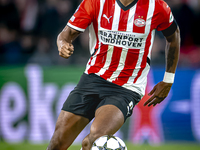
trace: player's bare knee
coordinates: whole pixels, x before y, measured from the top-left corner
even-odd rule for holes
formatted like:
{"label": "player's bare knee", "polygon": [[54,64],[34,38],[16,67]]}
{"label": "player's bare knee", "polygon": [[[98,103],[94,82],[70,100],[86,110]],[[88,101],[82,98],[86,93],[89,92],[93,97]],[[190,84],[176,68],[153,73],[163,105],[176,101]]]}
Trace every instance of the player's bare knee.
{"label": "player's bare knee", "polygon": [[91,126],[90,131],[90,135],[92,138],[96,140],[98,138],[104,135],[110,134],[108,133],[109,131],[108,130],[104,128],[100,128],[93,126]]}

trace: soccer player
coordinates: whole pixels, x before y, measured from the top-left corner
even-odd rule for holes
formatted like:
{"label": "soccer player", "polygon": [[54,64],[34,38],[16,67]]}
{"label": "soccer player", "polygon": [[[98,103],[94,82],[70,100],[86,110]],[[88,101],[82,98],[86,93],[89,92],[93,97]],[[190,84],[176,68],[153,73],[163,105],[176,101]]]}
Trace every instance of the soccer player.
{"label": "soccer player", "polygon": [[157,83],[150,93],[151,97],[143,105],[154,106],[164,100],[167,96],[173,83],[179,55],[180,43],[180,35],[178,26],[168,5],[162,0],[84,0],[80,5],[63,30],[58,36],[57,41],[58,50],[61,57],[68,58],[73,54],[74,48],[72,43],[79,34],[83,32],[89,25],[90,49],[91,56],[87,64],[85,71],[76,87],[70,94],[64,104],[57,121],[54,133],[47,150],[66,150],[72,143],[79,134],[90,121],[95,118],[91,126],[90,133],[82,140],[82,150],[89,150],[93,142],[99,137],[103,135],[111,135],[118,131],[127,119],[132,113],[133,108],[140,100],[144,94],[147,81],[147,75],[150,69],[151,51],[155,34],[155,30],[161,31],[166,38],[166,70],[163,81]]}

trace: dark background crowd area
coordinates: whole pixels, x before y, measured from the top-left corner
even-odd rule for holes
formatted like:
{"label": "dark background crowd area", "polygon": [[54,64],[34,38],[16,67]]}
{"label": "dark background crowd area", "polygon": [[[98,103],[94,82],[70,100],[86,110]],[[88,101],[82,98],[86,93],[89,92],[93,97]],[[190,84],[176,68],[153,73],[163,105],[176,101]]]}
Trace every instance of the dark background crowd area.
{"label": "dark background crowd area", "polygon": [[[57,36],[64,27],[82,0],[0,0],[0,65],[23,65],[29,63],[37,63],[43,66],[58,65],[81,65],[85,66],[89,57],[88,42],[89,38],[87,30],[83,33],[73,42],[75,49],[74,54],[67,60],[59,56],[57,51],[56,40]],[[200,31],[200,0],[165,0],[171,8],[181,31],[181,52],[179,66],[180,67],[200,68],[200,37],[199,39]],[[161,32],[157,32],[154,43],[152,55],[152,66],[163,66],[165,63],[165,39]]]}

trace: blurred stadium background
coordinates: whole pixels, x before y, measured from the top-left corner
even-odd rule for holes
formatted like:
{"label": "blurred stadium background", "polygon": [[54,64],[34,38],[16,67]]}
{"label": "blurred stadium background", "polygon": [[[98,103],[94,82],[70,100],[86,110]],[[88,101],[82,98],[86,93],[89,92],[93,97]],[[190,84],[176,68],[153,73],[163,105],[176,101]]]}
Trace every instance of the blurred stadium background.
{"label": "blurred stadium background", "polygon": [[[82,0],[0,0],[0,149],[5,150],[13,150],[17,149],[17,145],[11,146],[14,144],[20,145],[18,149],[22,150],[31,147],[39,150],[38,144],[42,144],[41,149],[46,147],[53,133],[56,120],[63,102],[69,93],[77,83],[83,71],[90,54],[88,48],[88,30],[80,35],[74,42],[75,51],[73,55],[68,59],[61,58],[58,54],[56,44],[56,39],[58,34],[64,27]],[[176,76],[175,82],[167,99],[162,103],[154,108],[153,107],[147,108],[142,107],[142,102],[135,107],[133,115],[127,121],[116,135],[128,142],[139,145],[147,144],[158,147],[153,149],[165,149],[158,146],[171,143],[175,144],[175,149],[181,148],[183,150],[187,148],[192,149],[193,144],[196,150],[200,148],[200,37],[200,0],[165,0],[171,8],[175,18],[180,27],[181,33],[181,50],[180,59]],[[165,40],[160,32],[157,32],[152,52],[151,69],[148,79],[147,92],[158,82],[162,80],[165,69]],[[83,138],[89,131],[89,126],[87,126],[73,144],[79,144]],[[133,147],[136,149],[151,150],[151,147]],[[146,94],[142,101],[148,98]],[[172,149],[174,148],[167,147],[166,149]]]}

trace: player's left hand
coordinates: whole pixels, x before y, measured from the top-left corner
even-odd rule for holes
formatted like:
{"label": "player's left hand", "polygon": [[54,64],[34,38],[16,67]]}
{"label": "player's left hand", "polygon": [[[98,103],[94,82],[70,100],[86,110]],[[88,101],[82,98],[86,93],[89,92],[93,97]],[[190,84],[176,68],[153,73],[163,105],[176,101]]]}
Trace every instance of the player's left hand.
{"label": "player's left hand", "polygon": [[154,106],[159,103],[163,101],[167,96],[171,88],[172,84],[173,83],[166,83],[162,81],[163,82],[160,82],[156,85],[154,87],[148,95],[150,96],[151,94],[151,96],[144,104],[145,107],[148,103],[148,107],[149,106],[153,105]]}

